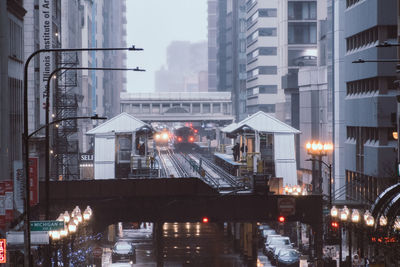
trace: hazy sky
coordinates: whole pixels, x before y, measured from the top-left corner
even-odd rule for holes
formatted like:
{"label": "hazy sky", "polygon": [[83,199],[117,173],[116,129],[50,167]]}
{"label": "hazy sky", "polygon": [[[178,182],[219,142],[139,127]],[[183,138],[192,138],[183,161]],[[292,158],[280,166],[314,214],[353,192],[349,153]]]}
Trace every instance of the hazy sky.
{"label": "hazy sky", "polygon": [[144,68],[147,72],[142,72],[128,73],[128,83],[127,88],[128,92],[148,92],[154,91],[154,74],[162,65],[166,65],[166,47],[174,40],[195,42],[207,39],[207,0],[127,0],[127,46],[135,45],[137,47],[144,48],[144,51],[134,52],[128,52],[127,66]]}

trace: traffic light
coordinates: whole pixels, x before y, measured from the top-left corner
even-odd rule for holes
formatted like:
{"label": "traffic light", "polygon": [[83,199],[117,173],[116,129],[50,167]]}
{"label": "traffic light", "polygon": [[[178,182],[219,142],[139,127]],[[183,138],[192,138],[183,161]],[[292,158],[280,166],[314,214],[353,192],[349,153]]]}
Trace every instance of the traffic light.
{"label": "traffic light", "polygon": [[208,223],[209,222],[209,218],[207,217],[203,217],[202,220],[203,223]]}
{"label": "traffic light", "polygon": [[280,216],[279,215],[278,220],[280,223],[284,223],[286,219],[284,216]]}

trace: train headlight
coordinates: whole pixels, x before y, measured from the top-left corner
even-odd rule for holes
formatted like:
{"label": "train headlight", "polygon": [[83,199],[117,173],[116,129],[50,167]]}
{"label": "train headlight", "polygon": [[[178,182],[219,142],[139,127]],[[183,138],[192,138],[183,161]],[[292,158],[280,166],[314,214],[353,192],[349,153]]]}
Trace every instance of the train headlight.
{"label": "train headlight", "polygon": [[167,133],[163,133],[162,136],[163,139],[166,140],[168,139],[168,134]]}
{"label": "train headlight", "polygon": [[160,139],[160,135],[158,134],[156,134],[155,137],[156,140]]}

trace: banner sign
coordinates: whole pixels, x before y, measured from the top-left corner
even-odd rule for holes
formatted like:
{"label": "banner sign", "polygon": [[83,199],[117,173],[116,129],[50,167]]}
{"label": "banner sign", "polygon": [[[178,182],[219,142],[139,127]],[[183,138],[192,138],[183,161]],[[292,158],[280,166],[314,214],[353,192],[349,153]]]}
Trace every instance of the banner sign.
{"label": "banner sign", "polygon": [[5,229],[6,224],[5,217],[5,182],[0,182],[0,227],[1,229]]}
{"label": "banner sign", "polygon": [[14,201],[16,210],[17,210],[21,213],[23,213],[24,209],[24,186],[23,188],[24,183],[23,166],[22,161],[14,161],[13,165],[14,181]]}
{"label": "banner sign", "polygon": [[29,183],[30,189],[30,206],[35,206],[39,201],[39,188],[38,169],[38,158],[29,158],[29,177],[30,185]]}
{"label": "banner sign", "polygon": [[13,195],[14,197],[13,190],[13,181],[5,181],[5,217],[6,223],[9,222],[11,222],[13,219],[13,211],[14,207],[13,202]]}
{"label": "banner sign", "polygon": [[0,239],[0,263],[7,263],[6,258],[7,251],[6,250],[6,239]]}
{"label": "banner sign", "polygon": [[[40,49],[52,49],[52,37],[53,33],[52,26],[52,0],[39,0],[39,43]],[[40,112],[40,123],[45,125],[45,115],[46,91],[46,87],[49,76],[53,69],[53,58],[52,53],[41,53],[40,56],[40,101],[41,105]]]}

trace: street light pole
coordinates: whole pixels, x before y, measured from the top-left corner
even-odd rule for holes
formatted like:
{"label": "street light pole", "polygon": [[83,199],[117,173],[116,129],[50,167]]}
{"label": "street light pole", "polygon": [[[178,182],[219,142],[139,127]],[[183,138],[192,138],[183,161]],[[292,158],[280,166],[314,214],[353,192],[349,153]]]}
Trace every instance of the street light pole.
{"label": "street light pole", "polygon": [[30,54],[25,62],[24,67],[23,100],[24,107],[23,110],[23,142],[23,157],[25,181],[25,209],[24,246],[24,265],[31,267],[32,266],[31,252],[30,221],[30,204],[29,171],[29,161],[28,124],[28,67],[31,60],[37,55],[41,53],[50,52],[69,52],[76,51],[74,52],[83,51],[115,51],[119,50],[132,51],[140,51],[144,49],[140,48],[136,48],[134,46],[127,48],[80,48],[62,49],[58,48],[48,49],[40,49]]}

